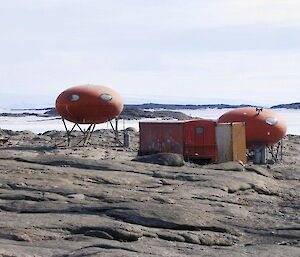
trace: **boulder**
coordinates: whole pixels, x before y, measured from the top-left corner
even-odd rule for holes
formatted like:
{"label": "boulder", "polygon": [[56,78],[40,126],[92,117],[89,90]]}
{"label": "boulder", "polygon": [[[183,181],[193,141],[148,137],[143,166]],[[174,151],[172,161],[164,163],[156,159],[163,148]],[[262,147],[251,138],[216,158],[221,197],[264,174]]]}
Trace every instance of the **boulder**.
{"label": "boulder", "polygon": [[183,166],[184,164],[184,160],[182,155],[173,153],[156,153],[158,154],[146,155],[142,156],[138,156],[133,159],[133,161],[137,161],[142,162],[156,164],[168,166]]}

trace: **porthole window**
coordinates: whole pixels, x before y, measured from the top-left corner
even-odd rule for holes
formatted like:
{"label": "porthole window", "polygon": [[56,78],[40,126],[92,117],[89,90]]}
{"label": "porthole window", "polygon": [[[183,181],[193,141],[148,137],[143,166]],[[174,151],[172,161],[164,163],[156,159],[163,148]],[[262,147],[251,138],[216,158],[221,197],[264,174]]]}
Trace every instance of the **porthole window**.
{"label": "porthole window", "polygon": [[276,125],[278,123],[278,119],[277,118],[269,117],[266,119],[266,123],[272,126]]}
{"label": "porthole window", "polygon": [[71,95],[67,98],[71,101],[78,101],[80,98],[81,97],[77,94],[73,94]]}
{"label": "porthole window", "polygon": [[112,96],[110,94],[104,93],[100,95],[100,98],[105,101],[109,101],[112,100]]}
{"label": "porthole window", "polygon": [[196,133],[199,134],[203,134],[204,130],[204,128],[202,127],[196,127]]}

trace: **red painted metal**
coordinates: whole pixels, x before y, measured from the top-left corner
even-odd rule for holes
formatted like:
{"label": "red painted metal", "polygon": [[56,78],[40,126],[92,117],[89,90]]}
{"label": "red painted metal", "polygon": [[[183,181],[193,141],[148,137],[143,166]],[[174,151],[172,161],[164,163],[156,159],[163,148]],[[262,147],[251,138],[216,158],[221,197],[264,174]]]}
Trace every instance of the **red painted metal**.
{"label": "red painted metal", "polygon": [[267,146],[271,146],[279,141],[285,136],[287,128],[285,121],[275,112],[269,109],[258,109],[254,107],[246,107],[232,110],[224,114],[218,119],[218,123],[235,122],[245,122],[246,130],[246,144],[248,149],[254,146],[258,146],[262,145]]}
{"label": "red painted metal", "polygon": [[105,122],[110,120],[114,118],[119,115],[122,111],[123,107],[123,102],[119,94],[113,90],[107,87],[102,86],[88,85],[83,85],[70,88],[61,93],[56,100],[56,109],[59,114],[65,119],[72,122],[80,124],[97,124]]}
{"label": "red painted metal", "polygon": [[141,122],[139,123],[140,129],[140,148],[139,152],[141,155],[165,152],[182,154],[186,160],[191,159],[209,159],[213,161],[217,161],[217,151],[215,131],[216,121],[200,119],[199,120],[177,121],[169,121]]}

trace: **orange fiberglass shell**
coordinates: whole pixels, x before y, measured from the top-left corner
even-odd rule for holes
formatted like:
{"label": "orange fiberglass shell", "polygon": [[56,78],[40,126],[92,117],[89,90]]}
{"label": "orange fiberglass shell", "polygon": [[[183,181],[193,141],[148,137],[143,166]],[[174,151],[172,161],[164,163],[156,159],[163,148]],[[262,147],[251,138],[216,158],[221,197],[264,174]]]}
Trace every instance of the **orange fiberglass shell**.
{"label": "orange fiberglass shell", "polygon": [[56,108],[57,112],[61,115],[61,117],[69,121],[80,124],[97,124],[106,122],[116,117],[122,112],[123,108],[123,102],[119,94],[115,91],[107,87],[102,86],[88,85],[84,85],[80,86],[72,87],[64,91],[57,97],[56,102]]}
{"label": "orange fiberglass shell", "polygon": [[224,114],[218,119],[218,123],[244,122],[246,127],[246,144],[248,149],[254,146],[269,146],[273,145],[282,139],[286,134],[287,127],[285,121],[275,112],[269,109],[265,109],[252,107],[245,107],[232,110]]}

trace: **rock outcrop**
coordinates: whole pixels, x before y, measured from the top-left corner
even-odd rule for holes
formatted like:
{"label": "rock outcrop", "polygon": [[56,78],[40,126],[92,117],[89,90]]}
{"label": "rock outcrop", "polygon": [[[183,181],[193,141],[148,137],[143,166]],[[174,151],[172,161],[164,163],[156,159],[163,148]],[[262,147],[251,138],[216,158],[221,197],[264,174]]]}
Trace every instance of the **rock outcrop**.
{"label": "rock outcrop", "polygon": [[108,130],[101,130],[94,133],[91,143],[84,147],[73,145],[69,148],[62,144],[64,133],[53,131],[38,135],[34,133],[3,131],[3,135],[10,141],[0,147],[0,256],[84,256],[243,256],[299,256],[300,242],[300,222],[299,218],[300,198],[300,168],[299,164],[300,136],[288,136],[285,140],[284,162],[267,167],[234,163],[202,166],[186,162],[183,166],[164,166],[131,160],[136,157],[138,146],[138,132],[130,131],[133,143],[131,148],[124,148],[113,140],[114,134]]}

